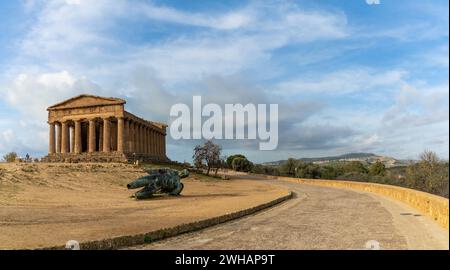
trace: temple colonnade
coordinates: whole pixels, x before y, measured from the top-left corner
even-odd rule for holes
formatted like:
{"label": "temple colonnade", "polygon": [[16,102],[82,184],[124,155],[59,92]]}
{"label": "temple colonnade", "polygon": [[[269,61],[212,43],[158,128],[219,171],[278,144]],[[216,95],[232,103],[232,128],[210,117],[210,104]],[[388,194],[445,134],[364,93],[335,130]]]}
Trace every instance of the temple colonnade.
{"label": "temple colonnade", "polygon": [[60,153],[74,153],[78,154],[83,153],[104,152],[102,153],[114,152],[144,154],[148,154],[156,156],[164,157],[166,152],[165,145],[165,130],[147,121],[138,121],[124,117],[109,117],[105,118],[79,119],[72,120],[68,118],[63,121],[57,121],[49,122],[49,154]]}

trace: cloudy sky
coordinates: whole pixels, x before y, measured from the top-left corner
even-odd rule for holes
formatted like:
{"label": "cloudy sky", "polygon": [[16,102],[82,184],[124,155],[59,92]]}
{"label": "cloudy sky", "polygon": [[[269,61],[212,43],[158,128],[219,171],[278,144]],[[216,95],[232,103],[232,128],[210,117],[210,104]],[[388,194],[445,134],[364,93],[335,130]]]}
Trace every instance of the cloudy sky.
{"label": "cloudy sky", "polygon": [[[82,93],[119,97],[127,99],[126,110],[147,119],[169,122],[170,106],[180,102],[191,104],[193,95],[201,95],[204,102],[224,103],[279,103],[279,144],[277,151],[259,151],[253,141],[216,141],[224,146],[224,154],[243,153],[256,162],[298,157],[322,156],[364,151],[401,158],[415,158],[424,149],[434,150],[443,158],[449,157],[449,1],[380,0],[378,4],[368,4],[366,0],[332,1],[194,1],[54,0],[0,1],[0,155],[13,150],[20,154],[45,155],[48,148],[47,106]],[[168,157],[174,160],[191,160],[192,148],[198,141],[174,141],[168,136]]]}

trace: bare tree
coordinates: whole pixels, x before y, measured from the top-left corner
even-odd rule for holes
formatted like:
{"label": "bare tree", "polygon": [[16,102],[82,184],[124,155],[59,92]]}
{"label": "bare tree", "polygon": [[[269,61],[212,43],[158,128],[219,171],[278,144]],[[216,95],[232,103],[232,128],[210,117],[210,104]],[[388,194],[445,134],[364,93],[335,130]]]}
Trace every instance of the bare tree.
{"label": "bare tree", "polygon": [[432,166],[438,163],[439,163],[440,159],[439,158],[435,152],[428,150],[424,150],[420,155],[420,160],[425,163],[427,163]]}
{"label": "bare tree", "polygon": [[212,141],[208,140],[202,145],[197,145],[194,149],[193,159],[196,167],[200,167],[202,164],[206,163],[207,169],[207,173],[206,173],[208,176],[211,169],[212,168],[220,166],[221,162],[220,154],[222,149],[220,145],[214,144]]}
{"label": "bare tree", "polygon": [[426,150],[420,154],[420,161],[409,165],[406,170],[406,182],[408,187],[428,192],[442,196],[448,196],[448,179],[449,171],[448,162],[439,159],[436,153]]}

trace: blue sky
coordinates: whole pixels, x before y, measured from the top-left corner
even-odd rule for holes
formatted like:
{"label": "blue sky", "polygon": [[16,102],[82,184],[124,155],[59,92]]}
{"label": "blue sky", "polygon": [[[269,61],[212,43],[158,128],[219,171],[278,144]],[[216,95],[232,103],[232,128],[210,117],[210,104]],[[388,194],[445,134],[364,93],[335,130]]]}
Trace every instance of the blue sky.
{"label": "blue sky", "polygon": [[[81,93],[120,97],[127,100],[126,110],[148,119],[169,122],[169,110],[173,104],[181,102],[191,104],[193,94],[201,94],[205,102],[224,103],[278,103],[280,113],[280,142],[277,151],[258,151],[256,143],[243,141],[216,141],[223,145],[225,154],[242,152],[255,162],[301,157],[321,156],[363,151],[403,158],[416,158],[425,148],[435,151],[443,158],[449,157],[449,28],[448,1],[380,0],[379,4],[368,5],[366,0],[328,1],[148,1],[23,0],[25,1],[0,1],[0,154],[15,150],[21,154],[43,155],[47,152],[48,132],[45,110],[48,106]],[[168,158],[181,161],[191,159],[193,145],[199,141],[174,141],[168,138]]]}

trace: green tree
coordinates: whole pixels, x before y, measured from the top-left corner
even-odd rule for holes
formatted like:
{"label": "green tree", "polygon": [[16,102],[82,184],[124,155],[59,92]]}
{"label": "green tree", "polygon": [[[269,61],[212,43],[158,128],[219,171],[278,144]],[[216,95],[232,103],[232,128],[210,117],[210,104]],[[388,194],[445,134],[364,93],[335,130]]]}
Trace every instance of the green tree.
{"label": "green tree", "polygon": [[258,164],[254,164],[251,171],[254,173],[261,174],[271,175],[278,176],[280,175],[280,171],[278,167],[279,166],[274,166]]}
{"label": "green tree", "polygon": [[382,162],[378,161],[377,161],[369,167],[369,174],[376,176],[384,176],[386,172],[386,168],[384,164]]}
{"label": "green tree", "polygon": [[232,168],[237,171],[248,172],[252,170],[253,165],[250,161],[245,158],[239,157],[237,157],[233,159],[232,164]]}
{"label": "green tree", "polygon": [[344,173],[350,173],[348,172],[355,173],[360,173],[365,174],[369,172],[362,162],[358,161],[349,161],[351,162],[347,162],[344,166]]}
{"label": "green tree", "polygon": [[313,179],[320,178],[320,169],[319,165],[314,164],[309,162],[308,163],[304,162],[299,162],[297,168],[296,166],[296,171],[295,176],[299,178],[308,178]]}
{"label": "green tree", "polygon": [[295,169],[297,166],[298,162],[296,159],[292,158],[288,158],[288,160],[283,163],[281,167],[281,172],[286,175],[290,176],[294,176],[295,174]]}
{"label": "green tree", "polygon": [[239,158],[237,157],[247,159],[244,155],[240,154],[234,154],[236,155],[232,155],[226,158],[226,162],[229,168],[232,168],[232,163],[234,158]]}
{"label": "green tree", "polygon": [[327,165],[319,167],[320,175],[319,177],[323,179],[335,179],[338,175],[338,171],[334,166],[330,165]]}

